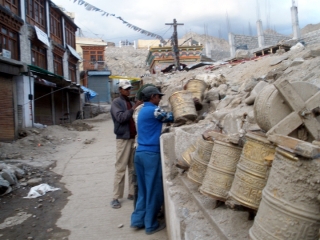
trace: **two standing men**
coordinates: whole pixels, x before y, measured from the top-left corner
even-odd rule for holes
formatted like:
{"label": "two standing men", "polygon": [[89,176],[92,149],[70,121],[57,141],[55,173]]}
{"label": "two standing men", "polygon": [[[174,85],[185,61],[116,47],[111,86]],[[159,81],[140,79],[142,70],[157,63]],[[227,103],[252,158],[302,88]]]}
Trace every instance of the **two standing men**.
{"label": "two standing men", "polygon": [[[160,109],[158,105],[163,95],[155,86],[148,86],[141,91],[144,105],[139,114],[138,121],[138,145],[135,156],[135,166],[138,182],[138,198],[135,209],[131,217],[131,228],[138,229],[145,228],[146,234],[152,234],[165,228],[165,223],[160,224],[157,220],[157,216],[163,203],[164,199],[162,181],[162,174],[160,150],[160,137],[162,129],[162,123],[169,122],[173,122],[173,117],[172,113],[167,113]],[[116,170],[114,186],[114,197],[111,203],[113,208],[120,208],[122,204],[117,200],[123,196],[125,170],[127,165],[129,170],[129,194],[128,198],[132,196],[134,188],[132,182],[132,175],[133,171],[132,160],[133,155],[130,149],[133,151],[134,137],[136,133],[133,129],[134,124],[132,116],[134,109],[142,103],[140,100],[136,104],[130,103],[127,99],[131,85],[129,81],[121,81],[119,85],[121,96],[113,101],[111,108],[111,112],[114,123],[114,131],[117,136],[117,155]],[[128,156],[129,152],[131,152],[131,156]]]}

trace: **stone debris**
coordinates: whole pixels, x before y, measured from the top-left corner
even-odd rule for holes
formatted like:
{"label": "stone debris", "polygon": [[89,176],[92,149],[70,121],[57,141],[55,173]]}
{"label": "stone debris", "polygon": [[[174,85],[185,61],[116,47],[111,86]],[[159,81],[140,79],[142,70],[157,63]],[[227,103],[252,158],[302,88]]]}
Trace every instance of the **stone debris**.
{"label": "stone debris", "polygon": [[29,180],[28,179],[27,184],[30,186],[34,186],[38,185],[42,182],[42,178],[33,178]]}

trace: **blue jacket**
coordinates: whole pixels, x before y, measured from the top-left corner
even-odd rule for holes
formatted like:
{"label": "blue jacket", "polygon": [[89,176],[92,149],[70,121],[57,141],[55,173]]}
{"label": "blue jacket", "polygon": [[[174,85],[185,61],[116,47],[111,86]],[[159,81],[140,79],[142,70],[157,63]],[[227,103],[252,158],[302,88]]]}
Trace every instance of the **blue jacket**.
{"label": "blue jacket", "polygon": [[138,115],[137,126],[138,124],[138,146],[136,151],[160,152],[160,137],[162,129],[162,124],[168,122],[173,122],[173,116],[171,112],[169,113],[163,111],[157,106],[150,102],[145,102]]}
{"label": "blue jacket", "polygon": [[[130,139],[130,127],[129,122],[133,115],[133,109],[128,110],[127,108],[126,101],[123,96],[120,95],[120,97],[114,99],[111,105],[111,114],[114,124],[114,133],[116,134],[116,138],[119,139]],[[134,104],[132,101],[131,103],[132,107]]]}

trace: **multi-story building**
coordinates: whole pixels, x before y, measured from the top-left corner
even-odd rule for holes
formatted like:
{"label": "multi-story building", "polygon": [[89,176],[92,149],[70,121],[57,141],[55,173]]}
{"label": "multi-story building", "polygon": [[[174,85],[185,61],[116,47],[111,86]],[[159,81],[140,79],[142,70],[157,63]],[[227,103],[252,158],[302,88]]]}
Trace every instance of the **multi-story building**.
{"label": "multi-story building", "polygon": [[47,125],[59,124],[63,120],[75,120],[78,112],[81,111],[81,93],[78,64],[80,58],[76,51],[75,34],[78,28],[71,18],[50,0],[0,0],[0,45],[1,49],[0,66],[0,141],[10,141],[16,139],[18,135],[18,130],[27,127],[32,127],[36,123]]}
{"label": "multi-story building", "polygon": [[76,40],[77,50],[83,58],[81,65],[80,63],[81,77],[81,84],[97,93],[97,96],[90,101],[93,102],[100,102],[111,103],[111,96],[110,92],[111,86],[111,79],[109,79],[111,72],[107,67],[105,59],[105,49],[108,44],[101,39],[97,38],[91,38],[77,37]]}

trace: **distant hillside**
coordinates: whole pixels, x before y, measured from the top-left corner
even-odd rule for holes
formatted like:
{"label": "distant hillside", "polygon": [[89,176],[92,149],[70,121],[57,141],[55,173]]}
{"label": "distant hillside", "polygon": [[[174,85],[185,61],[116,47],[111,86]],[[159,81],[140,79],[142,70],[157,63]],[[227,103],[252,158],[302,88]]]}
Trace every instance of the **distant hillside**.
{"label": "distant hillside", "polygon": [[229,51],[229,43],[225,39],[221,39],[211,36],[202,34],[198,34],[193,32],[190,32],[186,34],[181,38],[186,40],[190,38],[204,45],[205,47],[206,42],[207,42],[211,43],[212,49],[213,50],[217,49],[218,50]]}
{"label": "distant hillside", "polygon": [[313,31],[319,30],[320,28],[320,23],[316,24],[309,24],[305,26],[305,27],[301,29],[301,35],[303,35]]}
{"label": "distant hillside", "polygon": [[109,70],[111,70],[113,75],[118,75],[135,77],[139,77],[145,74],[146,68],[146,63],[145,63],[148,52],[148,49],[135,49],[131,46],[120,47],[107,47],[105,55],[106,55],[106,59],[107,65]]}

